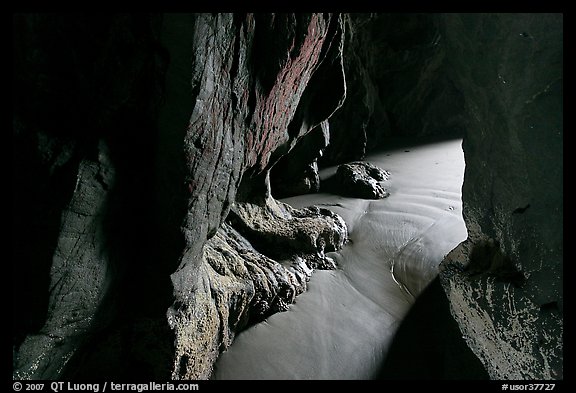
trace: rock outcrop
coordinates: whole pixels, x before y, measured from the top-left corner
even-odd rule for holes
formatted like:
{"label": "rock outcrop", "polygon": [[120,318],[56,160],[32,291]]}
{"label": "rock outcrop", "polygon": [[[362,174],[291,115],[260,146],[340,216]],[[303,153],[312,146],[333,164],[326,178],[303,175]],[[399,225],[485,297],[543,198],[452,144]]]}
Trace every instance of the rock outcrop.
{"label": "rock outcrop", "polygon": [[287,205],[269,199],[265,207],[252,204],[238,203],[233,206],[230,217],[207,242],[204,248],[197,286],[188,301],[179,300],[170,308],[167,321],[176,332],[176,353],[178,361],[172,374],[172,378],[209,378],[213,363],[221,352],[231,344],[236,333],[247,326],[260,321],[277,312],[287,311],[297,296],[307,289],[307,284],[313,269],[335,269],[335,262],[323,253],[341,248],[347,239],[347,228],[342,218],[327,210],[313,207],[301,210],[292,209]]}
{"label": "rock outcrop", "polygon": [[354,198],[373,199],[383,199],[390,195],[388,191],[383,187],[381,183],[389,179],[390,173],[370,163],[361,161],[357,161],[338,166],[335,174],[322,181],[320,191]]}
{"label": "rock outcrop", "polygon": [[466,161],[465,178],[462,192],[464,215],[469,234],[468,240],[451,252],[443,262],[442,283],[450,301],[452,313],[470,347],[483,363],[492,379],[563,379],[563,160],[563,18],[561,14],[485,14],[480,15],[443,15],[442,27],[455,85],[464,94],[468,125],[463,145]]}

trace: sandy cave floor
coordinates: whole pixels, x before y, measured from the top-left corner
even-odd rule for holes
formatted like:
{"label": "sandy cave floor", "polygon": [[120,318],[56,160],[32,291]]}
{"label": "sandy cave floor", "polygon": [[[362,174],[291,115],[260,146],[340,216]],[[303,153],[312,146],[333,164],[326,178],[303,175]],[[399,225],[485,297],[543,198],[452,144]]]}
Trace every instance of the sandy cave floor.
{"label": "sandy cave floor", "polygon": [[[382,183],[391,195],[384,200],[365,200],[320,193],[287,198],[282,200],[297,208],[313,205],[323,206],[341,215],[348,225],[351,242],[338,252],[330,253],[340,267],[334,271],[315,271],[310,279],[308,291],[300,295],[289,311],[276,314],[239,334],[230,348],[221,355],[215,366],[213,379],[371,379],[376,377],[397,328],[418,295],[436,277],[438,265],[446,254],[466,238],[467,232],[462,216],[461,189],[464,172],[464,158],[460,138],[416,145],[396,140],[389,149],[368,156],[366,160],[390,172],[390,179]],[[320,172],[321,179],[331,176],[337,168],[328,168]]]}

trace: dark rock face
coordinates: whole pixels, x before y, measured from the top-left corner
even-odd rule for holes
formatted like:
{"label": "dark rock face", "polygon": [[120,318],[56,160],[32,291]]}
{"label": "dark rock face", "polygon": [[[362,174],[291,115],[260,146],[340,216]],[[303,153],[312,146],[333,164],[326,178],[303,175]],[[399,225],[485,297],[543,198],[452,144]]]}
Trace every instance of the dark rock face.
{"label": "dark rock face", "polygon": [[[329,120],[324,133],[329,135],[321,139],[319,131],[310,133],[299,141],[297,146],[286,155],[272,173],[271,178],[274,194],[281,198],[317,191],[317,167],[339,164],[364,159],[366,153],[381,146],[386,136],[413,136],[462,135],[465,127],[465,120],[462,93],[455,86],[447,66],[446,47],[441,29],[442,21],[438,14],[350,14],[345,16],[344,65],[346,80],[346,99],[342,106]],[[376,194],[362,193],[368,198],[381,198],[384,190],[379,190]],[[326,185],[325,190],[333,188]]]}
{"label": "dark rock face", "polygon": [[377,65],[376,80],[382,101],[386,109],[393,134],[417,136],[438,135],[461,135],[464,130],[464,111],[461,91],[455,87],[447,66],[448,58],[442,30],[441,14],[411,14],[383,14],[374,20],[371,37],[372,45],[382,45],[375,53],[374,65]]}
{"label": "dark rock face", "polygon": [[272,170],[270,178],[273,197],[282,198],[297,195],[318,192],[320,188],[320,180],[318,172],[318,159],[322,156],[324,149],[328,146],[330,138],[329,126],[328,121],[324,121],[320,125],[300,139],[294,148],[286,155],[282,157]]}
{"label": "dark rock face", "polygon": [[330,120],[331,138],[326,153],[320,161],[320,165],[337,164],[360,159],[369,151],[380,146],[385,136],[396,135],[424,136],[431,135],[462,135],[465,125],[462,93],[454,84],[447,66],[445,38],[441,31],[442,21],[439,14],[395,14],[352,14],[348,16],[344,54],[344,65],[347,82],[347,99],[343,106]]}
{"label": "dark rock face", "polygon": [[52,259],[49,306],[47,317],[41,334],[28,336],[21,345],[20,364],[33,365],[40,359],[45,368],[41,370],[42,374],[34,375],[35,369],[24,369],[21,374],[16,374],[20,378],[40,377],[46,375],[56,375],[61,371],[54,367],[62,366],[61,359],[68,360],[82,339],[80,333],[90,331],[94,314],[96,314],[109,285],[108,269],[110,255],[107,243],[102,241],[105,224],[105,215],[109,196],[107,190],[114,185],[115,172],[109,161],[106,151],[102,149],[96,162],[85,160],[81,161],[78,170],[78,182],[69,205],[62,213],[62,226],[67,230],[58,239]]}
{"label": "dark rock face", "polygon": [[372,41],[372,30],[376,24],[377,17],[372,14],[346,15],[346,33],[344,45],[344,66],[347,84],[347,98],[341,109],[329,120],[332,133],[326,153],[320,160],[321,165],[336,164],[354,160],[363,159],[367,151],[379,145],[385,135],[391,135],[390,125],[385,105],[381,102],[379,86],[376,80],[378,65],[376,61],[375,45]]}
{"label": "dark rock face", "polygon": [[[149,178],[151,161],[142,157],[154,157],[155,121],[165,60],[157,45],[159,17],[139,16],[33,15],[14,15],[14,112],[13,116],[14,224],[16,233],[24,234],[14,238],[13,274],[18,278],[14,286],[14,378],[58,378],[79,349],[121,313],[135,317],[147,311],[162,309],[161,294],[155,291],[162,280],[151,280],[146,271],[155,261],[155,219],[150,213],[153,197]],[[153,228],[136,232],[133,228]]]}
{"label": "dark rock face", "polygon": [[[343,19],[333,14],[194,14],[155,16],[15,15],[15,69],[14,156],[17,194],[15,211],[24,213],[14,219],[17,232],[31,231],[30,242],[15,243],[15,273],[24,277],[33,272],[31,296],[27,284],[15,288],[14,378],[94,377],[105,371],[117,377],[147,374],[159,378],[208,378],[217,354],[230,344],[236,332],[252,321],[285,309],[305,287],[312,267],[331,265],[323,252],[340,248],[347,237],[342,219],[323,210],[292,211],[270,199],[269,170],[296,142],[323,122],[342,104],[345,94],[342,66]],[[281,246],[283,234],[307,241],[301,250],[294,238],[285,238],[291,252],[281,261],[259,242],[258,250],[225,220],[234,205],[234,224],[255,238],[272,239]],[[288,222],[279,233],[259,236],[258,222],[267,228],[271,208]],[[135,366],[127,368],[117,367],[120,359]],[[151,364],[156,359],[170,359],[168,364]],[[148,349],[158,356],[142,356]]]}
{"label": "dark rock face", "polygon": [[467,163],[463,190],[464,215],[469,234],[469,239],[449,254],[443,263],[442,282],[451,304],[451,310],[470,347],[483,363],[492,379],[559,379],[563,377],[563,268],[563,97],[563,18],[561,14],[491,14],[487,15],[443,15],[443,31],[455,84],[464,94],[468,124],[463,146]]}
{"label": "dark rock face", "polygon": [[390,177],[388,172],[370,163],[359,161],[340,165],[337,170],[335,175],[323,182],[322,187],[322,191],[334,193],[345,196],[367,199],[382,199],[390,196],[389,192],[384,189],[380,183],[386,180]]}

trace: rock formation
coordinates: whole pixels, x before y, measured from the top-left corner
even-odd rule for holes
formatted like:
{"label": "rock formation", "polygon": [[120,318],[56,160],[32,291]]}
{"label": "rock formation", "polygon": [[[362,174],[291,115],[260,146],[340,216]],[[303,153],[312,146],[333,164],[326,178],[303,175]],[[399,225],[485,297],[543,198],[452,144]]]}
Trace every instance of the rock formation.
{"label": "rock formation", "polygon": [[[305,288],[313,268],[335,268],[325,253],[342,248],[348,234],[341,218],[322,208],[293,209],[273,199],[294,192],[316,192],[319,188],[318,166],[359,160],[391,135],[463,134],[466,167],[462,201],[469,238],[445,258],[440,276],[453,316],[468,344],[493,379],[554,379],[563,377],[563,181],[563,84],[562,14],[212,14],[146,15],[14,14],[13,131],[13,375],[15,379],[130,377],[189,379],[209,378],[216,358],[243,328],[287,307]],[[362,174],[367,199],[387,196],[380,183],[387,175],[356,164],[339,170]]]}
{"label": "rock formation", "polygon": [[561,14],[489,14],[485,15],[444,15],[442,24],[455,85],[464,94],[468,123],[463,146],[466,162],[463,196],[464,215],[469,234],[468,240],[449,254],[443,263],[442,282],[450,301],[452,312],[469,346],[480,359],[493,379],[563,379],[563,268],[563,106],[563,38],[562,33],[563,19]]}
{"label": "rock formation", "polygon": [[[469,239],[446,258],[441,277],[455,317],[469,345],[494,379],[555,379],[563,376],[563,294],[562,290],[563,232],[562,168],[563,124],[562,115],[563,45],[562,14],[372,14],[350,16],[346,42],[355,43],[345,47],[345,68],[348,82],[347,101],[330,121],[330,143],[320,163],[340,162],[344,159],[361,158],[370,147],[378,146],[379,139],[369,134],[377,122],[382,132],[396,135],[463,134],[466,171],[462,197]],[[359,148],[343,149],[350,139],[362,142]],[[364,113],[361,122],[355,119],[353,112]]]}
{"label": "rock formation", "polygon": [[[244,229],[258,230],[258,224],[268,227],[264,221],[246,222],[250,215],[242,214],[243,204],[250,204],[251,213],[270,208],[269,170],[280,156],[291,149],[299,138],[321,123],[337,109],[344,96],[344,83],[341,64],[342,22],[337,15],[245,15],[220,15],[214,16],[202,15],[197,18],[191,44],[195,48],[192,86],[198,93],[184,141],[186,168],[185,181],[189,191],[187,211],[182,229],[185,236],[185,248],[178,268],[172,276],[175,301],[168,311],[168,321],[176,336],[173,378],[195,379],[209,377],[212,365],[220,351],[230,343],[232,337],[221,339],[223,327],[230,324],[230,316],[243,313],[242,308],[236,309],[237,300],[223,289],[230,302],[222,304],[213,301],[211,286],[217,285],[207,277],[203,255],[204,242],[215,234],[232,209],[235,218],[245,223]],[[336,91],[327,98],[320,95],[324,89]],[[301,289],[280,286],[281,290],[293,293]],[[318,242],[312,245],[321,253],[324,245]],[[268,236],[277,240],[282,233]],[[317,221],[326,216],[315,215]],[[262,218],[271,219],[265,212]],[[335,231],[339,233],[342,229],[336,226]],[[284,299],[292,299],[287,293]]]}
{"label": "rock formation", "polygon": [[167,281],[154,279],[148,270],[155,269],[155,276],[166,276],[174,266],[158,263],[161,239],[155,227],[154,206],[153,163],[155,155],[156,118],[166,57],[157,45],[159,16],[133,15],[102,16],[49,14],[29,14],[13,16],[14,42],[14,110],[13,114],[14,232],[23,235],[14,237],[13,254],[14,294],[14,374],[15,378],[54,379],[63,374],[79,349],[110,326],[118,315],[143,317],[146,311],[166,309],[160,289]]}
{"label": "rock formation", "polygon": [[379,145],[384,136],[392,134],[390,123],[386,109],[381,100],[381,93],[376,74],[379,66],[377,62],[374,42],[372,38],[373,30],[383,28],[374,21],[379,18],[373,14],[352,14],[345,17],[346,31],[344,50],[344,66],[347,83],[347,99],[339,111],[330,120],[331,133],[330,142],[323,156],[320,160],[321,165],[339,164],[354,160],[363,159],[367,151]]}
{"label": "rock formation", "polygon": [[329,181],[326,189],[334,193],[346,196],[368,199],[381,199],[390,195],[382,186],[380,182],[388,180],[389,176],[388,172],[370,163],[358,161],[338,166],[336,173]]}
{"label": "rock formation", "polygon": [[[26,272],[39,265],[42,283],[50,288],[49,300],[38,291],[28,298],[43,302],[33,310],[34,326],[23,326],[15,333],[15,378],[57,378],[62,375],[95,376],[108,360],[134,357],[142,351],[134,347],[149,341],[134,332],[166,322],[172,330],[150,329],[164,337],[174,336],[172,366],[145,364],[154,376],[180,378],[209,378],[214,360],[246,323],[284,309],[304,289],[312,267],[334,267],[323,252],[341,248],[347,235],[342,219],[323,209],[294,210],[276,203],[270,196],[269,170],[303,136],[326,120],[342,103],[345,93],[342,58],[343,21],[339,15],[325,14],[216,14],[88,17],[84,16],[15,15],[14,23],[17,40],[15,80],[23,98],[17,96],[14,121],[16,170],[22,192],[30,192],[15,210],[23,210],[28,202],[47,206],[46,218],[37,227],[38,239],[48,227],[51,238],[32,256],[25,244],[17,245],[16,267]],[[263,253],[272,251],[266,240],[281,247],[284,239],[290,251],[273,259]],[[230,222],[258,242],[258,250],[225,220],[231,212]],[[71,72],[63,74],[58,54],[69,60]],[[101,347],[102,343],[118,341],[118,351]],[[58,194],[45,202],[41,200],[53,187]],[[287,221],[285,227],[265,223],[274,219]],[[72,110],[71,116],[58,127],[58,119]],[[15,225],[26,225],[19,217]]]}

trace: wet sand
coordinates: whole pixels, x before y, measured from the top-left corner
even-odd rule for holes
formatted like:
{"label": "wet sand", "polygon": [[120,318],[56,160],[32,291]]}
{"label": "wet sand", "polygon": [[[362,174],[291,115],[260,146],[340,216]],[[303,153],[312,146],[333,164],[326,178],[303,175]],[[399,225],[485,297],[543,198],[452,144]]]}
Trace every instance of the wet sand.
{"label": "wet sand", "polygon": [[[348,225],[350,241],[341,251],[329,254],[340,265],[336,271],[315,271],[310,279],[308,291],[298,297],[289,311],[277,314],[239,334],[230,348],[222,354],[215,366],[213,379],[372,379],[377,377],[396,331],[417,297],[436,276],[438,267],[444,256],[466,238],[467,232],[462,216],[461,189],[464,171],[464,158],[459,139],[410,146],[396,140],[391,149],[368,156],[366,160],[390,172],[390,179],[382,183],[391,195],[384,200],[365,200],[320,193],[289,198],[282,200],[297,208],[312,205],[323,206],[341,215]],[[323,179],[332,175],[337,168],[328,168],[319,173]]]}

